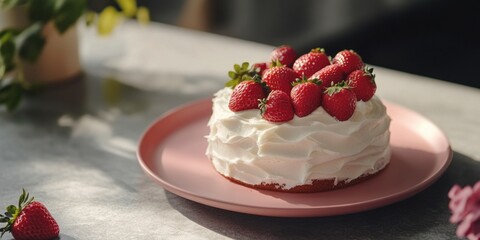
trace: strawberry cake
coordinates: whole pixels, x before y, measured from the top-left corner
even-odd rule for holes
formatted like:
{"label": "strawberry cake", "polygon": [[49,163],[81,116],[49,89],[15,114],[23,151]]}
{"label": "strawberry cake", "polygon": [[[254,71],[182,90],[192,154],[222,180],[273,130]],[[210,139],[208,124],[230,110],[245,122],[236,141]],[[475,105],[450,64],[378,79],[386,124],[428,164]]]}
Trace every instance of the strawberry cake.
{"label": "strawberry cake", "polygon": [[315,49],[299,57],[291,46],[282,46],[273,50],[269,63],[243,64],[234,66],[234,70],[228,73],[231,79],[224,88],[215,93],[213,100],[213,112],[208,124],[210,132],[207,137],[208,145],[206,153],[216,171],[226,178],[236,183],[253,188],[286,192],[316,192],[332,190],[355,184],[379,174],[390,162],[390,119],[382,102],[375,94],[376,85],[372,68],[366,66],[359,55],[352,50],[344,50],[338,53],[332,58],[328,57],[323,49]]}

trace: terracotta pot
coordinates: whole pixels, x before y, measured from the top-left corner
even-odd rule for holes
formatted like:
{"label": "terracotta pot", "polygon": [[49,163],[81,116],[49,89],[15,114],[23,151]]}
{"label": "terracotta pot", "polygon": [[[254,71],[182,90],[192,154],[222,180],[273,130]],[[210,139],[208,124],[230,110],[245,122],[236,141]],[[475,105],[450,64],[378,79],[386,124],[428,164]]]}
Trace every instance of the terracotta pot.
{"label": "terracotta pot", "polygon": [[[26,80],[33,83],[42,83],[49,84],[68,80],[78,76],[81,72],[81,68],[79,56],[79,46],[77,28],[74,26],[62,34],[58,33],[52,21],[44,26],[42,30],[43,35],[46,39],[46,43],[41,54],[35,63],[30,63],[26,61],[22,61],[23,70],[23,74]],[[24,27],[28,25],[28,19],[24,8],[19,7],[6,11],[0,11],[0,29],[7,27]]]}

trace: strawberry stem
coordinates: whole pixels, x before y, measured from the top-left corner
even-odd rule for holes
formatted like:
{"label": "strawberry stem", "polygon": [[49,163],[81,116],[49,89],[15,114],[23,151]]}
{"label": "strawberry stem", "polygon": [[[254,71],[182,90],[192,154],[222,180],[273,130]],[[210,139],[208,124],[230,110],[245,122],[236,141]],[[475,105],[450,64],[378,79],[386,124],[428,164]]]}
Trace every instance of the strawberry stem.
{"label": "strawberry stem", "polygon": [[314,48],[313,50],[312,48],[310,52],[321,53],[325,53],[325,49],[323,48]]}
{"label": "strawberry stem", "polygon": [[350,83],[346,81],[342,81],[329,87],[323,92],[331,96],[336,93],[340,92],[343,88],[349,89],[351,88],[349,84]]}
{"label": "strawberry stem", "polygon": [[262,99],[258,99],[259,102],[258,107],[260,110],[261,115],[263,115],[266,109],[267,99],[268,98],[264,98]]}
{"label": "strawberry stem", "polygon": [[277,60],[273,60],[270,64],[270,68],[274,67],[278,67],[285,66],[279,61],[281,60],[275,59]]}
{"label": "strawberry stem", "polygon": [[13,205],[9,205],[6,209],[6,211],[4,214],[0,214],[0,223],[6,223],[6,225],[2,228],[0,228],[0,239],[6,232],[10,232],[13,224],[15,220],[22,210],[25,207],[29,204],[34,200],[34,197],[29,198],[29,193],[24,190],[26,189],[22,189],[22,193],[19,198],[18,202],[18,206]]}
{"label": "strawberry stem", "polygon": [[317,78],[310,79],[306,78],[304,74],[303,73],[301,78],[296,78],[294,82],[292,82],[292,86],[295,86],[300,84],[309,82],[313,83],[317,85],[321,85],[322,81]]}
{"label": "strawberry stem", "polygon": [[365,73],[366,74],[372,77],[373,78],[375,78],[375,74],[373,72],[374,69],[372,67],[366,66],[363,68],[363,70]]}

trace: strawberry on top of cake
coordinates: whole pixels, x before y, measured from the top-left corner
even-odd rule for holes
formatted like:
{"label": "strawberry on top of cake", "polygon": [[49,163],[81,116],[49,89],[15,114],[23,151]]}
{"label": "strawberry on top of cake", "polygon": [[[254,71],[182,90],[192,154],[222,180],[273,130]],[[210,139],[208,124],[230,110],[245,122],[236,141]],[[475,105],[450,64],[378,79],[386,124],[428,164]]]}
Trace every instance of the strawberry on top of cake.
{"label": "strawberry on top of cake", "polygon": [[372,68],[365,65],[360,56],[352,50],[339,51],[332,59],[327,55],[324,49],[315,48],[299,57],[292,47],[285,45],[274,49],[268,62],[256,63],[251,66],[247,63],[233,65],[235,70],[228,73],[231,79],[226,83],[226,87],[218,91],[213,99],[213,112],[208,124],[211,133],[207,136],[208,144],[206,153],[218,173],[234,182],[254,188],[290,192],[313,192],[330,190],[350,185],[374,176],[387,166],[390,160],[389,129],[390,119],[386,113],[385,107],[375,93],[376,89],[375,76]]}

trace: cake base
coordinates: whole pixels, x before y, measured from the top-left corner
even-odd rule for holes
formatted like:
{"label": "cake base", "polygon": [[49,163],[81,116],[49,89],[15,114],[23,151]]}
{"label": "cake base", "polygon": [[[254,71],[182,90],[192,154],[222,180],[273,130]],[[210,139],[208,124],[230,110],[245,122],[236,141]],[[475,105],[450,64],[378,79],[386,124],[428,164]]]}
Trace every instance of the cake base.
{"label": "cake base", "polygon": [[355,179],[347,182],[346,180],[340,181],[336,184],[334,179],[319,179],[313,180],[311,184],[298,185],[289,189],[285,189],[282,184],[276,183],[263,183],[254,185],[243,182],[231,177],[228,177],[221,174],[222,176],[235,183],[238,184],[255,189],[264,190],[268,190],[280,192],[297,193],[306,193],[323,192],[348,187],[367,180],[377,175],[385,169],[388,165],[382,169],[373,174],[369,174],[363,175]]}

